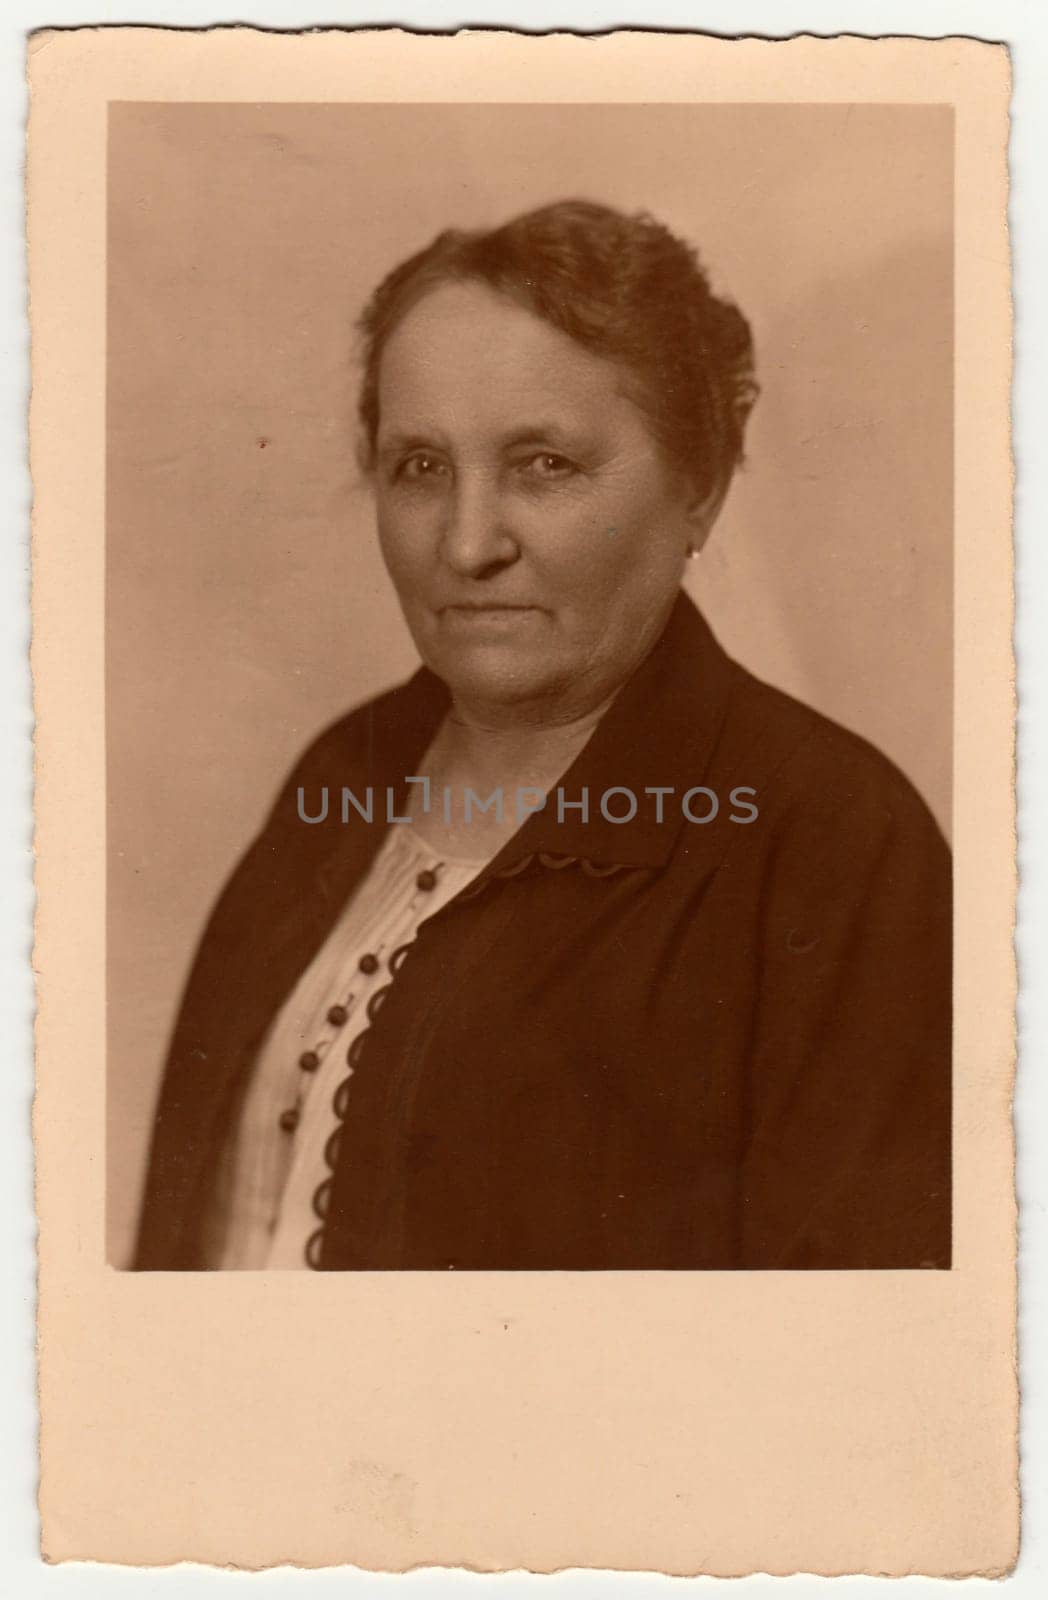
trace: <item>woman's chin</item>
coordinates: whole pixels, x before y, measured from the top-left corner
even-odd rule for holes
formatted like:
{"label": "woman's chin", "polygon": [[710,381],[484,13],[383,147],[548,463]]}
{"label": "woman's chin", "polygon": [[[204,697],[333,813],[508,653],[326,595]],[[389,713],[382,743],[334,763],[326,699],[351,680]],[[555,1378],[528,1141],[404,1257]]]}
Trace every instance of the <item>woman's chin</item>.
{"label": "woman's chin", "polygon": [[471,704],[510,709],[519,706],[543,702],[555,693],[555,685],[551,682],[549,674],[539,671],[515,670],[508,665],[503,671],[490,666],[487,670],[457,671],[441,674],[455,701],[465,705]]}
{"label": "woman's chin", "polygon": [[427,664],[445,683],[454,699],[460,704],[510,709],[529,704],[539,704],[551,698],[556,699],[565,686],[564,675],[553,670],[550,662],[528,652],[488,647],[454,652],[437,651],[427,658]]}

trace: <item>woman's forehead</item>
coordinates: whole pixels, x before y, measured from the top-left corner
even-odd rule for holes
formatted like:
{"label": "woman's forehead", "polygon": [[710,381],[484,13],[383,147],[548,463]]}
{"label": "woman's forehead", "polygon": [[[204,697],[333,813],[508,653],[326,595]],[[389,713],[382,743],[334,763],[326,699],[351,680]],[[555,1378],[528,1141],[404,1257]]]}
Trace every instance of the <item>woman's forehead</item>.
{"label": "woman's forehead", "polygon": [[519,427],[566,426],[590,413],[605,414],[622,406],[634,410],[625,393],[623,368],[593,353],[514,300],[479,283],[455,283],[435,288],[414,306],[391,335],[382,354],[378,383],[380,436],[416,431],[439,422],[446,427],[498,433]]}

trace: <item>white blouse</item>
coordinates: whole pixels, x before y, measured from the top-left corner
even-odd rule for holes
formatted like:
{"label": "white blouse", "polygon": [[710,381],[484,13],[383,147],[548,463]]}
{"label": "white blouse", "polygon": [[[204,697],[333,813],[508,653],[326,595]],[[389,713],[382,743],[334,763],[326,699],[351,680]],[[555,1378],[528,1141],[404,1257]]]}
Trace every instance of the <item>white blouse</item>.
{"label": "white blouse", "polygon": [[487,861],[439,857],[410,824],[392,826],[367,875],[349,901],[334,928],[275,1019],[262,1044],[225,1156],[208,1235],[208,1266],[219,1270],[305,1268],[307,1241],[320,1225],[311,1202],[320,1183],[330,1175],[324,1156],[325,1144],[339,1123],[333,1104],[334,1093],[352,1072],[346,1060],[350,1045],[367,1027],[366,1003],[377,990],[395,982],[388,963],[396,950],[414,939],[419,925],[465,888]]}

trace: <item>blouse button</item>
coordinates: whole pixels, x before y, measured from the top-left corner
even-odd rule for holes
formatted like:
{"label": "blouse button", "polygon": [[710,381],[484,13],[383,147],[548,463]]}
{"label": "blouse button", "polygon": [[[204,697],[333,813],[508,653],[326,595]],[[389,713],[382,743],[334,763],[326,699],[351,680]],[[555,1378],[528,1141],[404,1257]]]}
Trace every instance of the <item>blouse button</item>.
{"label": "blouse button", "polygon": [[310,1050],[303,1053],[299,1059],[299,1065],[301,1069],[308,1072],[312,1072],[316,1071],[320,1064],[320,1056],[314,1051]]}
{"label": "blouse button", "polygon": [[416,885],[419,890],[426,892],[432,891],[437,886],[437,878],[435,873],[429,869],[425,869],[417,875],[416,881]]}
{"label": "blouse button", "polygon": [[327,1013],[327,1019],[333,1026],[341,1026],[348,1020],[348,1011],[344,1006],[336,1004],[330,1007]]}
{"label": "blouse button", "polygon": [[291,1133],[295,1131],[299,1123],[299,1111],[294,1108],[283,1111],[279,1119],[279,1124],[282,1130],[286,1132]]}
{"label": "blouse button", "polygon": [[367,975],[371,975],[378,970],[380,964],[378,959],[373,953],[366,953],[361,956],[358,964],[361,972]]}

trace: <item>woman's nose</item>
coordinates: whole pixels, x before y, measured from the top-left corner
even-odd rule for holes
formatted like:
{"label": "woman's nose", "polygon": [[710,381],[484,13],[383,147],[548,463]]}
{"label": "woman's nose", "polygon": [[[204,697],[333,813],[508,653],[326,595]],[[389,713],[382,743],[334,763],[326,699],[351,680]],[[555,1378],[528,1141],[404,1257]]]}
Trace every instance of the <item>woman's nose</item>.
{"label": "woman's nose", "polygon": [[513,562],[519,553],[519,546],[507,522],[505,506],[495,485],[459,480],[449,500],[442,534],[441,551],[444,561],[458,576],[479,577],[489,569],[496,570]]}

